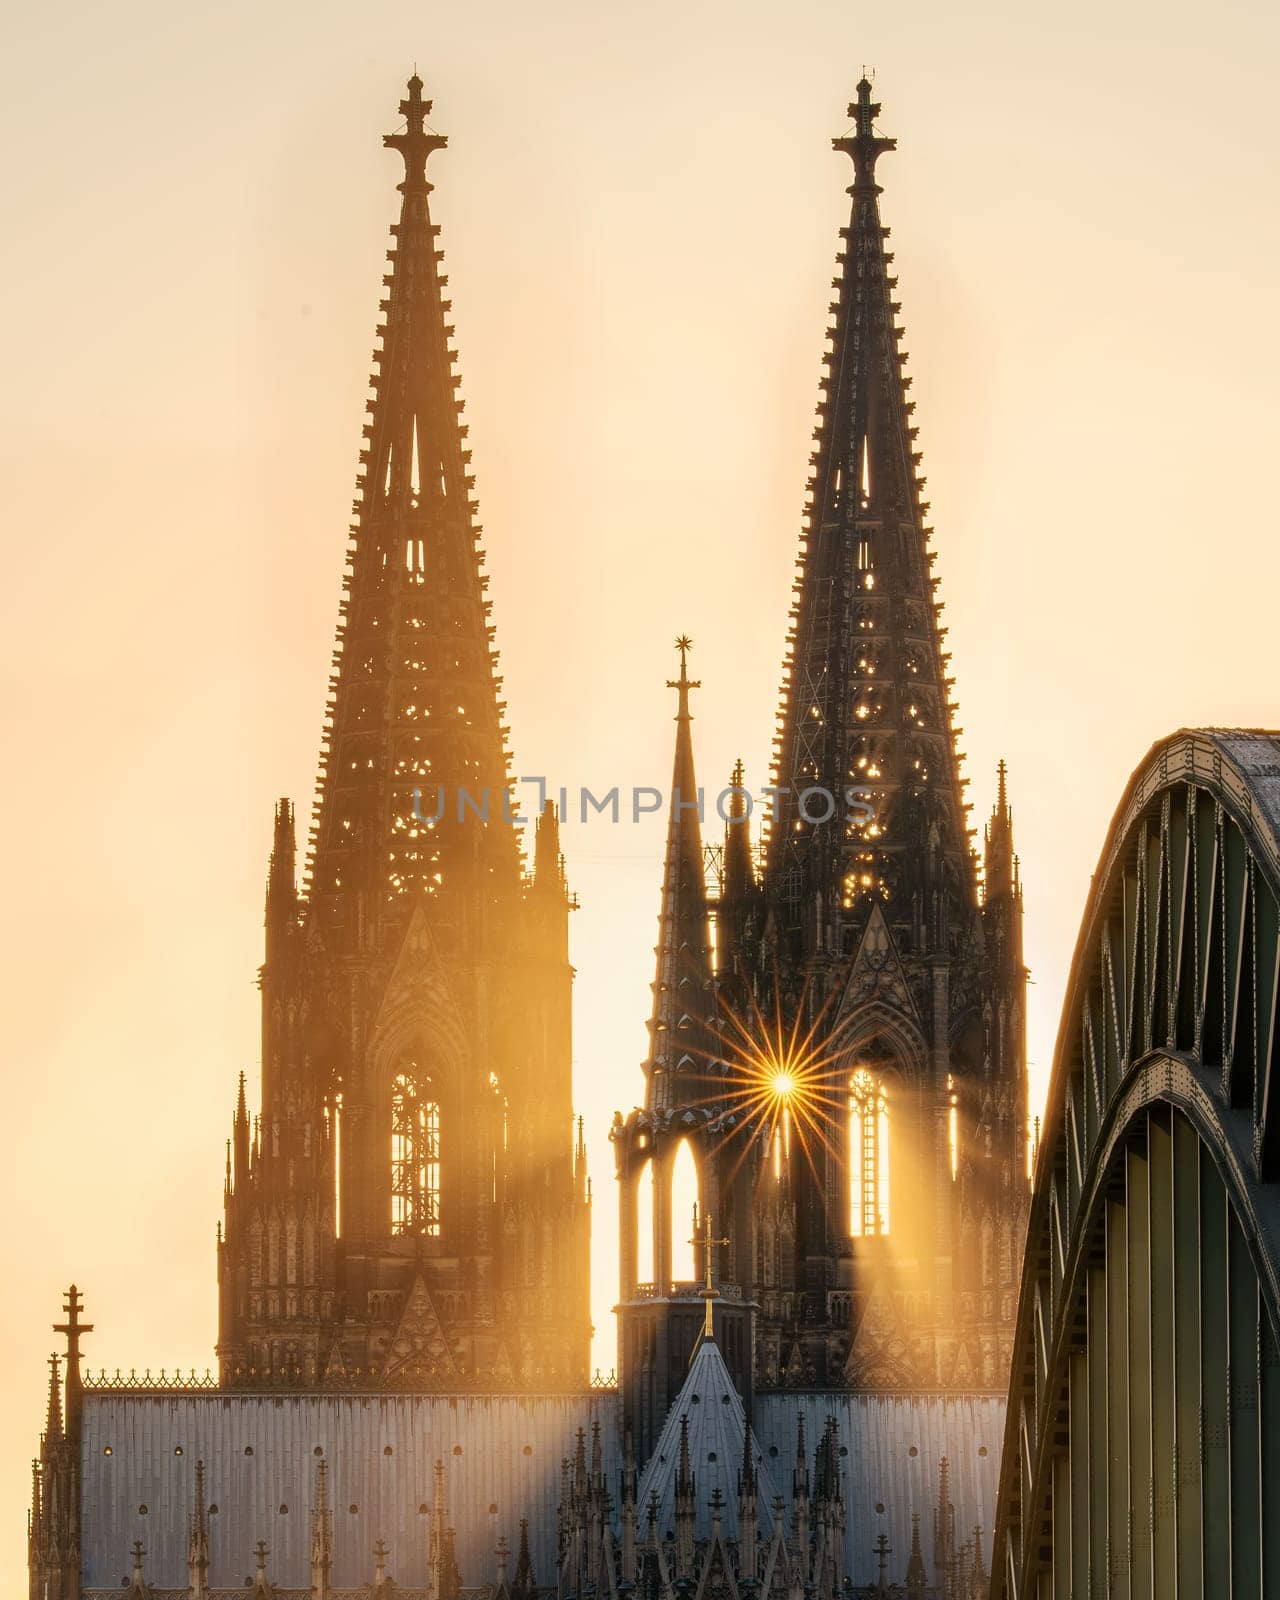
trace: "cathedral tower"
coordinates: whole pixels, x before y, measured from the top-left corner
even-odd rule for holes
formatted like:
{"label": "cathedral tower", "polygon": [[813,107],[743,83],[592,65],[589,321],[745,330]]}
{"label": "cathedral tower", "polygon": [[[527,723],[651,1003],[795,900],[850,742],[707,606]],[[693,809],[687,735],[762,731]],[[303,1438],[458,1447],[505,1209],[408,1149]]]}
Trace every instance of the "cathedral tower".
{"label": "cathedral tower", "polygon": [[[769,822],[759,858],[751,849],[740,768],[734,776],[715,901],[706,898],[695,812],[672,807],[645,1107],[614,1127],[623,1203],[621,1372],[627,1421],[643,1439],[678,1385],[680,1286],[670,1280],[670,1148],[684,1141],[696,1150],[700,1202],[723,1236],[724,1301],[742,1306],[754,1383],[765,1388],[998,1389],[1005,1380],[1027,1190],[1022,908],[1003,765],[982,875],[971,841],[916,436],[875,167],[895,143],[877,132],[870,83],[863,79],[850,111],[855,126],[833,146],[853,161],[850,222],[843,228],[782,693]],[[654,1283],[639,1283],[634,1218],[649,1174],[654,1182]],[[686,673],[682,667],[674,789],[693,785]]]}
{"label": "cathedral tower", "polygon": [[228,1160],[225,1233],[219,1248],[220,1364],[223,1384],[523,1388],[579,1384],[588,1374],[588,1209],[584,1149],[572,1132],[567,892],[553,810],[538,817],[533,872],[527,876],[511,805],[511,783],[472,475],[426,161],[447,142],[432,131],[416,74],[400,107],[405,127],[383,141],[403,158],[402,198],[386,275],[306,872],[298,885],[293,805],[278,803],[267,885],[262,1000],[262,1111],[251,1127],[242,1081]]}
{"label": "cathedral tower", "polygon": [[[649,1455],[704,1336],[713,1328],[730,1374],[749,1407],[751,1394],[750,1313],[753,1148],[726,1074],[724,1034],[714,973],[701,818],[707,806],[695,772],[690,695],[701,683],[688,677],[689,638],[679,638],[680,676],[667,685],[677,691],[676,733],[645,1082],[645,1103],[625,1121],[616,1117],[612,1132],[620,1189],[620,1267],[619,1356],[625,1426],[642,1461]],[[683,1155],[696,1171],[699,1207],[689,1216],[674,1215],[673,1184],[676,1165]],[[676,1271],[677,1245],[686,1240],[693,1248],[693,1272],[682,1279]]]}
{"label": "cathedral tower", "polygon": [[875,167],[896,142],[880,135],[867,79],[849,109],[854,129],[832,144],[852,160],[851,211],[839,254],[779,718],[772,809],[758,890],[736,894],[723,910],[733,931],[724,939],[761,1015],[777,1014],[798,1054],[777,1063],[790,1136],[763,1169],[759,1197],[757,1380],[766,1384],[904,1388],[1002,1386],[1009,1350],[1019,1230],[1026,1206],[1021,892],[1012,875],[1012,833],[1003,777],[989,845],[985,899],[970,841],[945,644],[902,339]]}

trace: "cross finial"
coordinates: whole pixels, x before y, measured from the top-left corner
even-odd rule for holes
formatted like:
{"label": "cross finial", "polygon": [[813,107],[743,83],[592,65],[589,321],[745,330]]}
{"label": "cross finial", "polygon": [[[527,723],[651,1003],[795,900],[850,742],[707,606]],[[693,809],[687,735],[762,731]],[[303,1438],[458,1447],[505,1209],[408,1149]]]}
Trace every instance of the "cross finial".
{"label": "cross finial", "polygon": [[78,1381],[80,1353],[79,1344],[81,1335],[94,1331],[92,1324],[80,1322],[80,1314],[84,1307],[83,1300],[74,1282],[65,1293],[63,1309],[66,1319],[65,1323],[53,1325],[53,1332],[66,1335],[67,1349],[66,1357],[69,1375],[73,1374]]}
{"label": "cross finial", "polygon": [[881,110],[879,103],[873,102],[871,77],[864,66],[862,77],[857,86],[856,99],[848,104],[847,113],[855,125],[854,134],[833,140],[833,148],[849,155],[855,163],[855,190],[878,191],[875,181],[875,166],[880,154],[896,149],[896,140],[880,137],[875,133],[874,124]]}
{"label": "cross finial", "polygon": [[667,680],[667,687],[677,689],[679,693],[677,720],[687,720],[690,716],[688,700],[689,691],[701,687],[701,680],[692,680],[688,677],[687,666],[688,654],[693,644],[692,637],[683,633],[675,639],[675,648],[680,652],[680,677],[676,680]]}
{"label": "cross finial", "polygon": [[426,161],[430,154],[447,146],[447,138],[426,130],[425,123],[434,103],[422,97],[422,81],[415,70],[407,85],[408,94],[399,104],[399,112],[406,120],[405,132],[385,135],[383,141],[385,147],[397,149],[405,159],[405,182],[399,186],[402,192],[416,191],[424,194],[430,187],[425,178]]}
{"label": "cross finial", "polygon": [[714,1337],[713,1316],[713,1302],[720,1297],[714,1283],[714,1246],[726,1247],[731,1243],[727,1237],[717,1238],[713,1236],[713,1219],[709,1212],[705,1214],[702,1238],[698,1236],[696,1206],[694,1216],[694,1235],[688,1242],[694,1246],[702,1243],[704,1250],[704,1288],[699,1292],[705,1303],[704,1326],[704,1338]]}
{"label": "cross finial", "polygon": [[265,1574],[266,1559],[270,1552],[268,1548],[263,1540],[259,1540],[255,1547],[255,1554],[257,1562],[257,1570],[259,1574]]}

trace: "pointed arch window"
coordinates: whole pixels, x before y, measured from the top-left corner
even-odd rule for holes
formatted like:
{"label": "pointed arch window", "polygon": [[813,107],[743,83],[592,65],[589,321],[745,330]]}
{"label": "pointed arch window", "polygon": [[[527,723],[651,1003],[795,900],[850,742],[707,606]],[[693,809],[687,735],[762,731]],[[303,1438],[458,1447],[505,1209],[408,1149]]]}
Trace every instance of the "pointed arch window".
{"label": "pointed arch window", "polygon": [[851,1076],[849,1090],[849,1130],[850,1232],[853,1237],[886,1235],[890,1226],[890,1173],[889,1104],[883,1081],[866,1066],[859,1066]]}
{"label": "pointed arch window", "polygon": [[438,1102],[430,1098],[415,1076],[401,1072],[393,1081],[391,1103],[391,1179],[392,1233],[438,1237],[440,1232],[440,1110]]}
{"label": "pointed arch window", "polygon": [[668,1218],[670,1233],[670,1266],[672,1281],[679,1283],[697,1282],[699,1278],[694,1240],[698,1233],[699,1173],[696,1159],[688,1138],[678,1144],[671,1167]]}

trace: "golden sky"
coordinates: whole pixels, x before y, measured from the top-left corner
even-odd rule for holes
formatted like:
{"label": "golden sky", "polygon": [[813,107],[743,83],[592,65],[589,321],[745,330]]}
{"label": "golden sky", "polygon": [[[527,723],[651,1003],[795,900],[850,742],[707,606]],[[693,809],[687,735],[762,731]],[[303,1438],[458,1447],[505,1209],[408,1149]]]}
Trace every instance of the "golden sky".
{"label": "golden sky", "polygon": [[[1066,969],[1092,866],[1125,778],[1154,739],[1181,724],[1280,724],[1274,670],[1278,560],[1265,477],[1277,435],[1276,10],[1261,4],[849,5],[832,0],[458,6],[77,4],[12,19],[1,117],[6,329],[0,448],[7,509],[0,648],[5,726],[3,972],[9,1150],[3,1189],[0,1592],[22,1587],[22,1519],[60,1290],[73,1276],[87,1292],[95,1366],[206,1366],[215,1336],[214,1231],[237,1071],[256,1083],[261,900],[274,797],[309,805],[397,160],[379,144],[415,60],[452,148],[433,162],[518,770],[595,788],[668,780],[674,633],[693,634],[699,773],[714,784],[740,755],[764,783],[847,163],[828,151],[865,61],[900,149],[882,165],[977,822],[991,806],[996,758],[1006,756],[1026,887],[1032,1072],[1041,1093]],[[640,1095],[663,827],[567,827],[577,985],[575,1075],[597,1189],[594,1296],[600,1365],[612,1366],[615,1217],[607,1121]]]}

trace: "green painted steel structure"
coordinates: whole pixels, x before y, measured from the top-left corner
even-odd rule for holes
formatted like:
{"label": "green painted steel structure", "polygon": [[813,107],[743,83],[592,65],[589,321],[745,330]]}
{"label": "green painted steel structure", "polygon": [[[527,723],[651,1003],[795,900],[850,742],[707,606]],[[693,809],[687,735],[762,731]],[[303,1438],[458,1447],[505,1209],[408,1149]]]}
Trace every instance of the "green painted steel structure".
{"label": "green painted steel structure", "polygon": [[1254,731],[1182,731],[1156,745],[1131,780],[1117,811],[1090,892],[1067,989],[1038,1158],[1016,1333],[992,1564],[992,1600],[1214,1600],[1280,1596],[1280,1033],[1276,1024],[1280,947],[1280,734]]}

